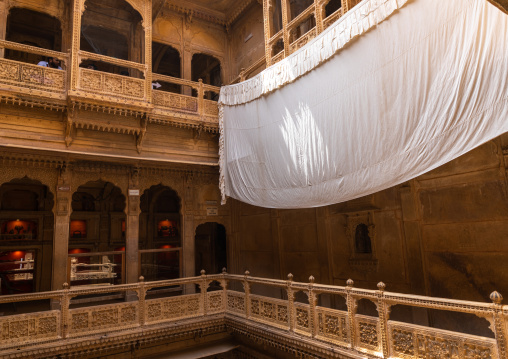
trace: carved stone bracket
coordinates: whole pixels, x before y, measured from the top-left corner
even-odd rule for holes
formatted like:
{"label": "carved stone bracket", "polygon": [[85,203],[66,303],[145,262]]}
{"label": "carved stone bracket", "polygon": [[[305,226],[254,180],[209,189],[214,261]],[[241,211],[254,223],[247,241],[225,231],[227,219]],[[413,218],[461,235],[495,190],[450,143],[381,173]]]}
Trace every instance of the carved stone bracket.
{"label": "carved stone bracket", "polygon": [[143,147],[143,143],[146,133],[147,129],[148,119],[146,115],[141,118],[140,123],[140,131],[137,135],[137,138],[136,145],[138,153],[141,154]]}
{"label": "carved stone bracket", "polygon": [[66,116],[65,131],[65,136],[64,138],[66,146],[69,147],[71,144],[73,140],[72,133],[74,125],[74,121],[76,113],[74,106],[69,108],[68,108]]}

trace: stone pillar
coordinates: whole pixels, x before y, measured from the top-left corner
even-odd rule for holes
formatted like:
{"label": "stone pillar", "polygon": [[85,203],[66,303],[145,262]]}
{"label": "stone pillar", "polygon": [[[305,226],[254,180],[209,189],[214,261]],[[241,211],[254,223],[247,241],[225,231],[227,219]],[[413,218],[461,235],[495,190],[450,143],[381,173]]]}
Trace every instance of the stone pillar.
{"label": "stone pillar", "polygon": [[287,28],[287,25],[290,20],[290,7],[288,3],[288,0],[281,0],[282,14],[283,39],[284,43],[284,57],[286,57],[290,55],[290,41],[289,32]]}
{"label": "stone pillar", "polygon": [[[125,283],[137,283],[139,276],[139,216],[141,212],[140,207],[139,173],[138,169],[133,169],[130,174],[130,178],[128,191],[126,211],[126,233],[125,272],[126,274]],[[129,293],[127,299],[131,296]]]}
{"label": "stone pillar", "polygon": [[[181,60],[183,64],[182,78],[186,80],[192,80],[192,57],[191,46],[190,41],[184,41],[184,49],[182,54],[182,58]],[[190,96],[192,95],[192,89],[187,86],[184,86],[182,92],[183,95]]]}
{"label": "stone pillar", "polygon": [[[0,0],[0,40],[5,40],[6,36],[7,19],[8,13],[8,7],[7,0]],[[0,58],[4,58],[4,53],[6,51],[2,48],[0,48]]]}
{"label": "stone pillar", "polygon": [[349,9],[348,0],[341,0],[341,4],[342,14],[343,16]]}
{"label": "stone pillar", "polygon": [[[57,183],[54,214],[54,228],[53,249],[51,290],[58,290],[62,289],[63,284],[68,282],[68,249],[69,231],[70,215],[72,211],[71,203],[72,199],[71,184],[71,174],[66,165],[62,165]],[[55,310],[59,305],[58,301],[52,301],[50,306]]]}
{"label": "stone pillar", "polygon": [[73,0],[74,5],[72,12],[72,34],[71,57],[71,69],[70,84],[69,89],[73,90],[77,89],[78,83],[79,73],[79,69],[80,61],[78,53],[80,49],[81,27],[81,21],[82,15],[85,9],[84,2],[86,0]]}
{"label": "stone pillar", "polygon": [[320,34],[324,29],[323,21],[326,17],[325,13],[325,9],[326,3],[329,1],[323,0],[316,0],[314,1],[315,11],[315,18],[316,24],[317,34]]}
{"label": "stone pillar", "polygon": [[[183,230],[182,237],[183,263],[179,264],[183,267],[183,277],[191,277],[197,275],[195,272],[195,235],[194,218],[193,203],[194,205],[193,197],[194,193],[193,188],[193,176],[191,172],[184,177],[184,194],[182,200],[182,212],[183,216],[182,221],[182,226]],[[184,289],[185,294],[191,294],[195,292],[195,285],[187,285]]]}
{"label": "stone pillar", "polygon": [[265,49],[266,67],[269,67],[271,64],[271,58],[272,56],[271,51],[271,47],[269,41],[272,35],[273,23],[272,15],[273,9],[273,0],[263,0],[263,6],[264,28]]}
{"label": "stone pillar", "polygon": [[146,98],[148,102],[152,102],[152,92],[151,88],[152,80],[152,0],[145,0],[145,12],[142,23],[144,30],[145,37],[144,40],[145,69],[145,74]]}

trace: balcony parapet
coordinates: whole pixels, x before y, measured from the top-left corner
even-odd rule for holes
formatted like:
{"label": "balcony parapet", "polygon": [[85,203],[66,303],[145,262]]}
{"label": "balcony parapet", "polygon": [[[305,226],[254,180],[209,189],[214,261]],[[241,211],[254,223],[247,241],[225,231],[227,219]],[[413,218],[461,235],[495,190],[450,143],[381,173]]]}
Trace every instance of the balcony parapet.
{"label": "balcony parapet", "polygon": [[[156,74],[147,75],[147,65],[109,57],[79,50],[76,55],[79,63],[85,60],[101,61],[138,71],[145,79],[77,67],[77,73],[73,74],[70,64],[70,54],[62,53],[7,41],[0,39],[0,48],[15,50],[59,59],[63,61],[61,70],[18,61],[0,58],[0,101],[17,105],[36,106],[54,110],[73,111],[77,109],[145,118],[150,122],[175,125],[179,127],[201,129],[212,132],[218,132],[218,103],[204,98],[207,92],[219,93],[221,88],[197,82]],[[147,82],[146,77],[194,89],[197,97],[192,96],[191,93],[175,93],[151,89],[151,82]]]}
{"label": "balcony parapet", "polygon": [[[66,89],[67,75],[66,71],[57,69],[49,68],[1,58],[0,61],[0,92],[2,97],[7,98],[14,98],[14,96],[31,97],[35,100],[42,101],[47,98],[52,101],[56,101],[60,105],[66,98]],[[12,42],[4,40],[0,40],[0,48],[33,53],[39,55],[53,57],[66,61],[69,58],[67,54]]]}
{"label": "balcony parapet", "polygon": [[[319,358],[349,357],[386,358],[421,358],[425,357],[488,358],[499,359],[506,358],[506,330],[508,306],[501,306],[502,297],[495,291],[491,296],[493,303],[482,303],[385,292],[385,285],[379,282],[378,290],[356,289],[350,279],[346,287],[316,284],[311,276],[309,283],[294,282],[291,275],[286,281],[231,274],[206,275],[203,271],[201,276],[163,281],[91,288],[69,288],[65,285],[62,291],[5,296],[0,297],[0,304],[50,299],[60,301],[60,309],[0,317],[0,349],[6,358],[38,352],[44,347],[49,355],[53,347],[56,352],[71,339],[82,343],[74,349],[92,351],[93,347],[122,346],[122,338],[143,333],[147,341],[151,340],[149,333],[158,333],[166,327],[175,330],[211,323],[216,326],[225,326],[232,332],[250,337],[270,345]],[[491,338],[449,331],[390,320],[390,308],[399,305],[472,314],[488,320],[496,338]],[[70,308],[72,297],[119,293],[136,293],[138,300],[88,307]],[[146,293],[151,289],[175,286],[194,288],[196,284],[201,289],[197,293],[151,299]],[[324,294],[340,295],[346,299],[347,311],[328,308],[318,305],[318,297]],[[286,300],[251,294],[252,285],[261,285],[280,289],[286,292]],[[360,299],[367,299],[375,303],[379,315],[375,317],[358,314],[355,309]],[[295,293],[300,291],[308,297],[308,303],[295,301]],[[220,282],[221,290],[207,291],[212,282]],[[243,286],[243,291],[233,290]]]}

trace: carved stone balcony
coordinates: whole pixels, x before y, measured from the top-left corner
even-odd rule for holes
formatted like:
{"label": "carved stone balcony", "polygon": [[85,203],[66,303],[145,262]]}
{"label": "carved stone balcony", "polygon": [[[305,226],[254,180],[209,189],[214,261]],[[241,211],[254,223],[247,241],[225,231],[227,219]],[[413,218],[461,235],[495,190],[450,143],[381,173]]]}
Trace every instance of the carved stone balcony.
{"label": "carved stone balcony", "polygon": [[[0,48],[57,58],[63,61],[62,70],[39,66],[32,64],[0,58],[0,100],[8,103],[59,109],[64,111],[71,108],[88,109],[106,113],[136,115],[159,123],[174,123],[192,128],[200,128],[214,132],[218,130],[218,102],[205,99],[206,92],[220,93],[220,88],[196,82],[155,74],[148,74],[146,65],[82,51],[78,51],[75,55],[78,64],[86,60],[100,61],[128,69],[144,78],[120,75],[79,67],[71,64],[72,55],[7,41],[0,39]],[[197,97],[192,96],[192,92],[182,93],[173,93],[151,89],[152,79],[191,88]]]}
{"label": "carved stone balcony", "polygon": [[[0,297],[0,304],[51,299],[60,302],[60,309],[0,317],[0,349],[4,358],[27,356],[50,357],[63,353],[76,356],[98,353],[109,348],[130,350],[131,341],[136,341],[138,346],[146,342],[163,341],[171,338],[217,330],[242,336],[259,344],[270,346],[291,353],[296,357],[315,358],[389,358],[506,358],[506,330],[508,307],[500,305],[502,298],[496,291],[491,296],[493,303],[479,303],[385,292],[383,283],[378,283],[378,290],[355,289],[350,279],[347,287],[315,284],[312,276],[309,283],[293,282],[290,274],[287,281],[226,274],[206,276],[203,271],[202,276],[175,280],[81,289],[65,289],[59,291]],[[471,335],[390,320],[390,309],[396,305],[473,314],[490,322],[494,338]],[[120,303],[70,309],[71,299],[78,296],[102,295],[113,292],[136,293],[137,300]],[[148,290],[171,286],[194,288],[197,284],[201,288],[199,293],[150,299],[147,295]],[[320,295],[335,295],[344,297],[348,310],[331,309],[318,305]],[[278,299],[250,293],[253,286],[265,286],[284,291],[288,299]],[[378,317],[357,314],[358,301],[367,299],[377,306]],[[303,292],[309,300],[307,304],[295,300],[297,292]],[[219,282],[222,290],[206,291],[212,282]]]}

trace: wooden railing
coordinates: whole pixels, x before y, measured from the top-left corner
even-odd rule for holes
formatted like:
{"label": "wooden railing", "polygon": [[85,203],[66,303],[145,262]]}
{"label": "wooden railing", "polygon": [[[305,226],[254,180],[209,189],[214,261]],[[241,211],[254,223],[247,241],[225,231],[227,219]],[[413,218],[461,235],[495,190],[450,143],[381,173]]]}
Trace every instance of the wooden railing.
{"label": "wooden railing", "polygon": [[[85,338],[99,333],[105,338],[112,333],[128,330],[148,330],[153,324],[174,326],[183,319],[198,323],[219,314],[226,320],[225,325],[262,326],[273,338],[286,335],[291,338],[304,340],[307,348],[318,347],[323,357],[332,357],[332,353],[342,352],[371,357],[398,358],[506,358],[506,328],[508,316],[508,306],[501,305],[502,297],[495,291],[491,296],[492,303],[483,303],[436,298],[387,292],[383,283],[378,283],[378,290],[355,289],[350,279],[346,287],[315,284],[312,276],[308,283],[294,282],[291,274],[286,281],[251,277],[247,271],[245,275],[233,275],[229,274],[207,275],[202,270],[202,275],[197,277],[145,283],[140,277],[140,283],[114,286],[80,289],[71,289],[66,285],[59,291],[0,297],[0,304],[43,300],[48,299],[60,302],[60,309],[0,317],[0,351],[5,353],[36,349],[38,343],[57,343],[68,338]],[[396,305],[473,314],[490,322],[494,338],[466,334],[389,320],[390,309]],[[135,293],[137,297],[135,301],[71,309],[72,299],[81,296],[103,295],[113,293]],[[163,287],[177,286],[195,288],[196,284],[201,289],[198,293],[152,299],[147,295],[151,290]],[[325,295],[336,295],[344,298],[348,310],[331,309],[318,305],[319,297]],[[361,315],[356,313],[358,301],[365,299],[376,304],[378,316]],[[274,298],[251,293],[253,286],[271,287],[283,292],[286,299]],[[297,292],[303,292],[308,300],[304,303],[295,300]],[[222,290],[207,291],[212,282],[219,283]]]}

